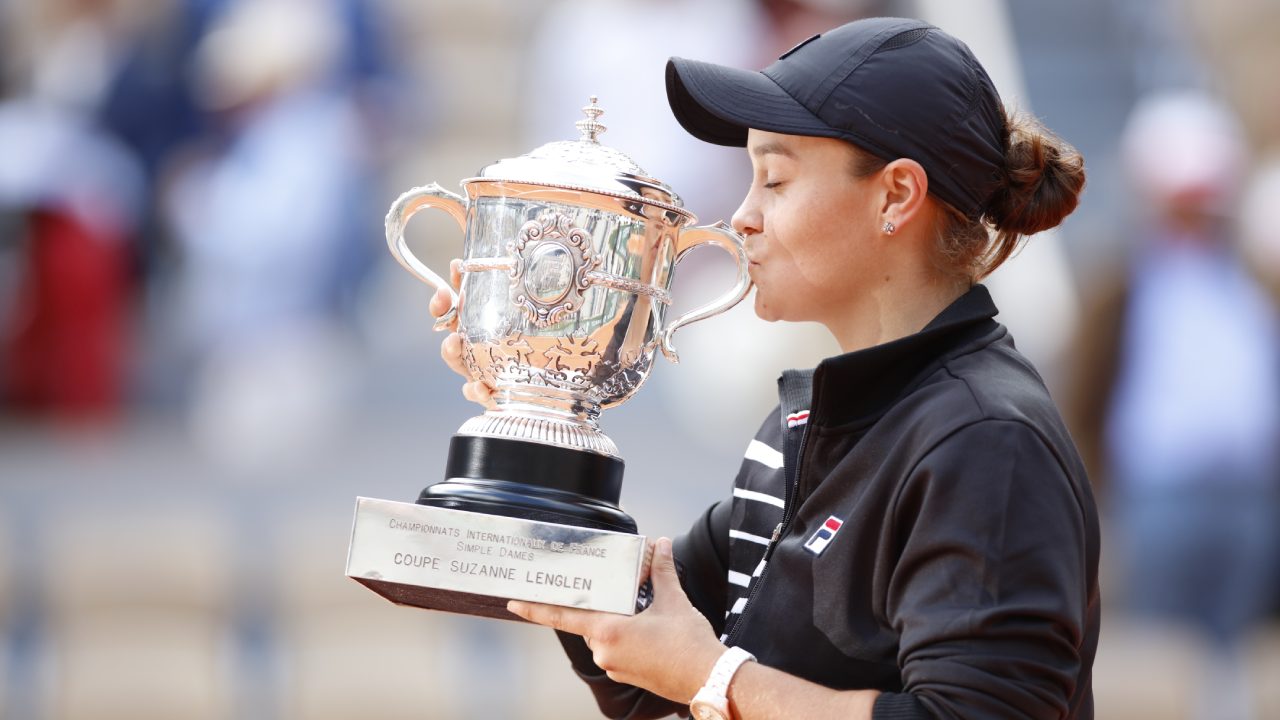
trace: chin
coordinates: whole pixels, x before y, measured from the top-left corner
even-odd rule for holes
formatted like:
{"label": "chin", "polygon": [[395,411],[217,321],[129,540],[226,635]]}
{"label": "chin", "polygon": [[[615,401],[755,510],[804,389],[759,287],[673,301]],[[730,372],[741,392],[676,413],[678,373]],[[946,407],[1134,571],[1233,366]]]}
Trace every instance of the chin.
{"label": "chin", "polygon": [[775,322],[782,319],[780,314],[775,309],[771,307],[763,300],[757,292],[754,305],[755,314],[761,319],[770,322]]}

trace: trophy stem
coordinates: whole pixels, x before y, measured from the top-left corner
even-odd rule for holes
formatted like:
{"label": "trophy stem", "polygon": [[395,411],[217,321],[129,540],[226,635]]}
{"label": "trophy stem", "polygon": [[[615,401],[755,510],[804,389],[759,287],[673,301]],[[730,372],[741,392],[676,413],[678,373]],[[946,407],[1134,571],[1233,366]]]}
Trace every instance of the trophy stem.
{"label": "trophy stem", "polygon": [[422,491],[417,504],[636,534],[637,527],[633,519],[618,507],[624,465],[621,459],[607,455],[523,440],[458,434],[451,439],[445,481],[430,486]]}
{"label": "trophy stem", "polygon": [[488,411],[481,415],[470,419],[459,428],[458,435],[509,439],[557,446],[572,451],[593,453],[618,459],[618,450],[616,444],[598,428],[594,418],[584,419],[546,411],[541,407],[529,406],[499,405],[497,409]]}
{"label": "trophy stem", "polygon": [[494,392],[494,399],[496,407],[505,412],[546,416],[548,418],[585,425],[595,428],[601,411],[599,403],[578,393],[548,386],[519,383],[499,383]]}

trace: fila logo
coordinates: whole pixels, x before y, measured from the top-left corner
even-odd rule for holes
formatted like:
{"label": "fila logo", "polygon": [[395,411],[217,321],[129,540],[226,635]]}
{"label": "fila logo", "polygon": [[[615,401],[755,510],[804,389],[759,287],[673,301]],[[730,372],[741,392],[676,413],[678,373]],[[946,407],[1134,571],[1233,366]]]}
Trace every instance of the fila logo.
{"label": "fila logo", "polygon": [[806,424],[810,414],[809,410],[803,410],[787,415],[786,419],[787,427],[792,428]]}
{"label": "fila logo", "polygon": [[830,516],[823,524],[806,542],[803,547],[816,555],[820,555],[830,543],[842,526],[844,521],[834,516]]}

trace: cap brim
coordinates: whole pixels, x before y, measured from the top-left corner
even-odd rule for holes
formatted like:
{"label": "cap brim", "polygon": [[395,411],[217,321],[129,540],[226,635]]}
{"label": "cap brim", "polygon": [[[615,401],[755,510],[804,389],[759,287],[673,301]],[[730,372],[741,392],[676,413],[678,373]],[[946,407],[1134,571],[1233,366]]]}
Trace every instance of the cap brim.
{"label": "cap brim", "polygon": [[693,136],[710,143],[729,146],[746,146],[748,128],[788,134],[816,136],[839,136],[838,132],[829,127],[788,94],[774,81],[762,73],[681,58],[672,57],[667,64],[666,77],[668,100],[676,119]]}

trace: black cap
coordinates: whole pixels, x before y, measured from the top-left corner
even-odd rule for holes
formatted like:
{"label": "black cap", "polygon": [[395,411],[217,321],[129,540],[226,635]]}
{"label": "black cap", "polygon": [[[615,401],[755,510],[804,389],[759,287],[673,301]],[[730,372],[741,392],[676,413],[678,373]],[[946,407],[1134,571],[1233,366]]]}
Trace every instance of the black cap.
{"label": "black cap", "polygon": [[1000,180],[1005,158],[1006,126],[1002,103],[988,74],[963,42],[922,21],[897,18],[872,18],[849,23],[804,41],[759,73],[674,57],[665,71],[669,102],[678,121],[697,138],[720,145],[745,146],[748,128],[787,134],[844,139],[888,161],[907,157],[920,163],[928,175],[931,192],[971,218],[980,217]]}

